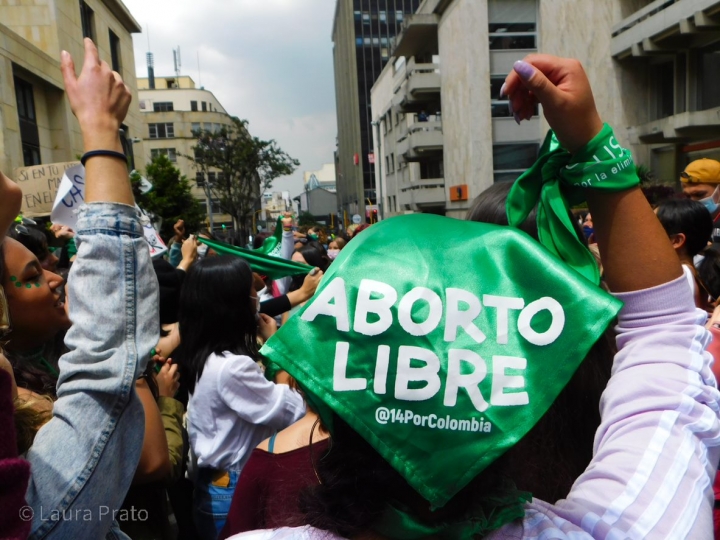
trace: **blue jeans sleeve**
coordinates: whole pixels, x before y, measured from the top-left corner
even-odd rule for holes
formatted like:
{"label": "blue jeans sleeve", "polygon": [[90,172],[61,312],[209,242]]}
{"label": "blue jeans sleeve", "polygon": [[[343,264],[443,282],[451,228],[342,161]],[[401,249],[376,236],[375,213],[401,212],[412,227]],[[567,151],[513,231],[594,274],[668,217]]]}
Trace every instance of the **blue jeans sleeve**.
{"label": "blue jeans sleeve", "polygon": [[182,261],[182,245],[178,242],[174,242],[170,247],[168,255],[168,260],[172,266],[177,267]]}
{"label": "blue jeans sleeve", "polygon": [[157,342],[159,335],[157,280],[153,271],[148,247],[135,208],[121,204],[95,203],[82,208],[78,225],[78,257],[72,268],[68,283],[70,315],[73,325],[65,337],[69,352],[60,359],[60,374],[52,420],[40,430],[28,454],[32,473],[26,499],[34,512],[31,538],[104,538],[110,529],[133,478],[143,444],[144,428],[143,408],[134,390],[134,380],[145,369],[150,351]]}

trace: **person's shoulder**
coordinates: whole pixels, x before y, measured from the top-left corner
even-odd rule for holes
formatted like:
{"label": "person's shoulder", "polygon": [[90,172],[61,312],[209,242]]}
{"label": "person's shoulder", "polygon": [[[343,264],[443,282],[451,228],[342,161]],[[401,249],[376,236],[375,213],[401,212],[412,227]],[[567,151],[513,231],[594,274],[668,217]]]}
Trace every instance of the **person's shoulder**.
{"label": "person's shoulder", "polygon": [[228,540],[345,540],[326,531],[322,531],[311,527],[302,527],[300,528],[285,528],[274,530],[263,530],[244,533],[230,537]]}

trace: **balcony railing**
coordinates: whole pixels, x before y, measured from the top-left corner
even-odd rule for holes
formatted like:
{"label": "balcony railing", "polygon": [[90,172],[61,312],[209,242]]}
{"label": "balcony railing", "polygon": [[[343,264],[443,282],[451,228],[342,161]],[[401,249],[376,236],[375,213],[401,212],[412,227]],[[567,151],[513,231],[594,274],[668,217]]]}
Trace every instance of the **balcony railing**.
{"label": "balcony railing", "polygon": [[434,101],[439,101],[441,85],[440,65],[435,63],[416,63],[413,58],[396,73],[394,79],[394,93],[393,104],[404,110],[409,107],[417,106]]}
{"label": "balcony railing", "polygon": [[408,126],[407,129],[401,132],[401,136],[397,142],[397,153],[403,157],[405,161],[418,161],[428,156],[435,156],[443,151],[444,141],[444,137],[442,127],[442,120],[436,115],[428,117],[428,121],[418,121]]}

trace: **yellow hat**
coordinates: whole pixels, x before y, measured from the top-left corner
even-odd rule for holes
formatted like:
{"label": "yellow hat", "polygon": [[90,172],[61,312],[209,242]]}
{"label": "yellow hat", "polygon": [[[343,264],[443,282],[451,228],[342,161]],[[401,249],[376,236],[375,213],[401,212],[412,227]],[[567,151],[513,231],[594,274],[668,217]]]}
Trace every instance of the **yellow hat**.
{"label": "yellow hat", "polygon": [[681,182],[687,183],[720,184],[720,162],[710,159],[703,158],[692,162],[687,167],[681,174]]}

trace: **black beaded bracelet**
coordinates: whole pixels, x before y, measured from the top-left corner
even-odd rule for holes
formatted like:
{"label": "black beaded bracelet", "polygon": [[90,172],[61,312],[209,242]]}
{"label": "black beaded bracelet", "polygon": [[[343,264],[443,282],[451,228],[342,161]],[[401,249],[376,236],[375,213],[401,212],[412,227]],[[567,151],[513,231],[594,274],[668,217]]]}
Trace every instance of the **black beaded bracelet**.
{"label": "black beaded bracelet", "polygon": [[88,159],[95,157],[111,157],[119,159],[127,162],[127,156],[120,152],[109,150],[94,150],[85,153],[81,159],[81,163],[84,167]]}

